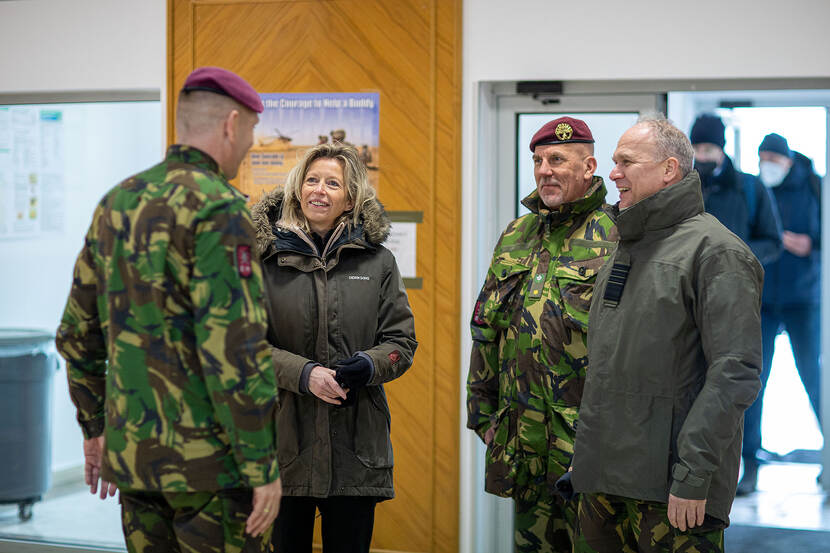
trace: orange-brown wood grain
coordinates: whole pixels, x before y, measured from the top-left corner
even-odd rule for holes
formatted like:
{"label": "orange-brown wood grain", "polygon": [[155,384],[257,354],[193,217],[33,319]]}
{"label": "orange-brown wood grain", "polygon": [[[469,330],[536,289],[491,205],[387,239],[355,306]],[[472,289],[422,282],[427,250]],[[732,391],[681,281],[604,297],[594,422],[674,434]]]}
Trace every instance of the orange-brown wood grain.
{"label": "orange-brown wood grain", "polygon": [[458,501],[460,256],[461,0],[168,0],[168,139],[174,141],[175,98],[189,72],[201,65],[221,65],[243,76],[261,93],[316,92],[378,92],[380,96],[380,148],[379,197],[389,211],[423,211],[417,234],[417,275],[423,279],[423,288],[409,291],[419,345],[413,366],[407,374],[386,386],[392,413],[392,437],[395,455],[394,479],[397,498],[378,505],[372,551],[429,552],[453,553],[458,549]]}

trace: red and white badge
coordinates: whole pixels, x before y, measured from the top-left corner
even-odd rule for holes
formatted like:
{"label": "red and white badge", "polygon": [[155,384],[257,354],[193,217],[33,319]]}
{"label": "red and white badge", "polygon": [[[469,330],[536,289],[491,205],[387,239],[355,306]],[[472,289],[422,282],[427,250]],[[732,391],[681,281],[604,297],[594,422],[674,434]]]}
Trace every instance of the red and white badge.
{"label": "red and white badge", "polygon": [[238,245],[236,248],[236,257],[238,274],[244,278],[249,278],[252,274],[252,260],[251,247],[248,245]]}

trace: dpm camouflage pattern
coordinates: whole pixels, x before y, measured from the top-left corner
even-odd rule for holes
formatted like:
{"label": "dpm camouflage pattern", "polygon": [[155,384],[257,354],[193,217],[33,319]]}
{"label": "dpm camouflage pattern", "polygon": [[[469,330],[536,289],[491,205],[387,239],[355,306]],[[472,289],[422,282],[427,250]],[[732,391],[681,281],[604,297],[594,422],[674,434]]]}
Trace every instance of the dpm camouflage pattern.
{"label": "dpm camouflage pattern", "polygon": [[604,494],[580,494],[578,510],[580,534],[597,553],[723,553],[725,523],[707,515],[701,526],[683,532],[669,525],[666,503],[639,500]]}
{"label": "dpm camouflage pattern", "polygon": [[603,205],[606,192],[602,179],[596,176],[586,196],[555,211],[547,210],[535,191],[522,202],[533,212],[513,221],[501,235],[472,317],[473,348],[468,379],[468,426],[482,437],[490,426],[495,426],[495,436],[487,450],[485,490],[496,495],[534,501],[542,487],[547,486],[554,497],[553,484],[570,466],[577,417],[587,365],[587,320],[596,274],[615,246],[616,230]]}
{"label": "dpm camouflage pattern", "polygon": [[552,491],[542,488],[534,501],[526,501],[519,497],[514,498],[514,553],[593,553],[593,551],[576,531],[577,525],[577,501],[564,502],[559,496],[551,496]]}
{"label": "dpm camouflage pattern", "polygon": [[252,492],[248,490],[221,490],[217,492],[121,492],[122,514],[122,526],[128,553],[180,552],[185,553],[264,553],[274,551],[271,541],[272,528],[268,528],[263,534],[255,538],[245,533],[246,521],[251,511]]}
{"label": "dpm camouflage pattern", "polygon": [[97,207],[76,264],[70,294],[57,335],[58,349],[67,362],[70,394],[86,439],[105,433],[106,449],[101,477],[126,490],[203,491],[263,485],[278,478],[275,431],[275,375],[266,336],[261,264],[253,252],[255,235],[245,197],[228,184],[215,161],[197,149],[174,144],[162,162],[109,190]]}

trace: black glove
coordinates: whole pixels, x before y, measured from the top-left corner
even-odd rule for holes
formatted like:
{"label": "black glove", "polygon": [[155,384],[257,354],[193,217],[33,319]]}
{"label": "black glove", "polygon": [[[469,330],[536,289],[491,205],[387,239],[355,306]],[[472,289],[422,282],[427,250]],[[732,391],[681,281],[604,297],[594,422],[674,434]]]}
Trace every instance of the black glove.
{"label": "black glove", "polygon": [[571,481],[572,472],[568,471],[555,482],[555,488],[558,493],[565,501],[569,501],[574,498],[575,494]]}
{"label": "black glove", "polygon": [[346,400],[341,401],[341,406],[353,405],[356,401],[358,390],[366,386],[373,374],[373,368],[369,360],[362,356],[355,355],[347,359],[335,363],[334,368],[336,374],[335,379],[340,386],[345,389],[349,389]]}
{"label": "black glove", "polygon": [[344,388],[355,389],[365,387],[371,378],[373,373],[373,368],[370,361],[364,357],[359,355],[355,355],[347,359],[335,363],[334,368],[336,374],[335,378],[339,385]]}

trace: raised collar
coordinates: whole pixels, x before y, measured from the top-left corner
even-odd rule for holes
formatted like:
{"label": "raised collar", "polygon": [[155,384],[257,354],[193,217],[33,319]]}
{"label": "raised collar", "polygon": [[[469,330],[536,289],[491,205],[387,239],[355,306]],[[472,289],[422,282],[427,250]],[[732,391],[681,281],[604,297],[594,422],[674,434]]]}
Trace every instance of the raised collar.
{"label": "raised collar", "polygon": [[345,245],[349,244],[371,250],[376,249],[376,246],[366,241],[362,224],[354,225],[347,225],[341,221],[338,227],[332,230],[328,236],[323,251],[316,245],[314,239],[302,230],[285,228],[276,226],[273,230],[275,236],[273,252],[291,252],[320,257],[328,257]]}
{"label": "raised collar", "polygon": [[646,232],[671,227],[704,211],[704,207],[699,176],[696,170],[692,170],[681,180],[638,202],[625,210],[620,211],[617,203],[612,209],[612,218],[615,219],[621,240],[639,240]]}
{"label": "raised collar", "polygon": [[224,174],[215,160],[210,155],[203,151],[192,146],[181,144],[174,144],[168,147],[165,160],[190,164],[217,174],[224,179],[227,180]]}
{"label": "raised collar", "polygon": [[602,177],[594,175],[591,186],[582,198],[562,205],[552,210],[542,203],[537,190],[535,190],[520,202],[532,212],[537,214],[542,221],[557,225],[565,222],[574,216],[585,213],[593,212],[603,204],[607,193]]}

